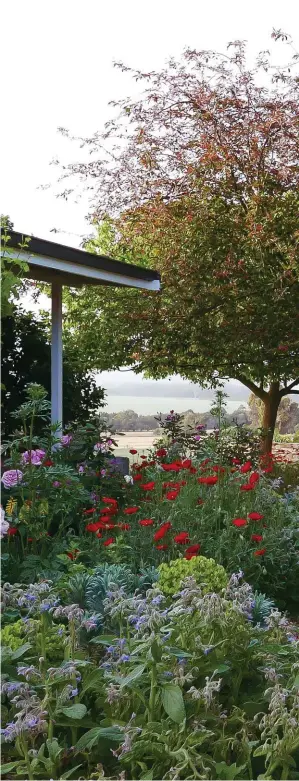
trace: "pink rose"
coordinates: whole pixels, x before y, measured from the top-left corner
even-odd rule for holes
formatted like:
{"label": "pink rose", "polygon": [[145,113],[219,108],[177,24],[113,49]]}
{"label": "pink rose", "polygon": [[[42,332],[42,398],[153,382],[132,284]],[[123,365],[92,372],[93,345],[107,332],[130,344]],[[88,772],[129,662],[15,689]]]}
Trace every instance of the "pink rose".
{"label": "pink rose", "polygon": [[2,477],[1,480],[5,488],[9,489],[21,483],[23,477],[23,473],[22,471],[17,469],[12,469],[14,470],[9,470],[4,472]]}
{"label": "pink rose", "polygon": [[37,450],[25,451],[22,455],[22,460],[23,464],[28,464],[30,463],[34,465],[41,465],[43,460],[45,456],[45,451],[41,449],[35,449]]}

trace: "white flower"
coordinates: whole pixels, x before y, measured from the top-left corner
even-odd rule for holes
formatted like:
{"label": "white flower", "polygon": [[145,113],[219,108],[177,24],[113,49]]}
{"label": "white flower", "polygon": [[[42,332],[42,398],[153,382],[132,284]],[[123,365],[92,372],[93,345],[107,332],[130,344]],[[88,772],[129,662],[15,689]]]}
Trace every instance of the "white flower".
{"label": "white flower", "polygon": [[129,475],[124,475],[124,480],[125,480],[127,484],[129,484],[133,485],[134,481],[133,482],[133,477]]}
{"label": "white flower", "polygon": [[3,507],[1,505],[0,525],[0,538],[2,539],[7,533],[9,528],[9,524],[5,519],[5,515]]}

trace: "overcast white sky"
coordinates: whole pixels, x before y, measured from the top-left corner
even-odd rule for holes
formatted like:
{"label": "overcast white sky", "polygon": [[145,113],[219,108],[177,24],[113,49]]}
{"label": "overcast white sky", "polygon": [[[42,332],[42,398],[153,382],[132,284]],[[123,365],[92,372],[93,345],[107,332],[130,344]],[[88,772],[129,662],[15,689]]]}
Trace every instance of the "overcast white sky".
{"label": "overcast white sky", "polygon": [[[107,4],[100,0],[54,0],[42,2],[38,0],[6,0],[1,9],[2,97],[1,150],[1,212],[9,214],[17,230],[76,246],[80,245],[80,237],[90,231],[85,220],[86,202],[72,203],[57,199],[54,188],[43,191],[37,188],[42,184],[54,180],[58,170],[49,166],[50,161],[57,157],[66,162],[76,156],[76,149],[57,133],[57,127],[64,126],[76,134],[88,135],[100,128],[109,116],[108,100],[121,98],[137,90],[134,82],[113,68],[113,61],[122,60],[132,66],[149,69],[162,67],[169,55],[179,55],[185,46],[223,50],[229,41],[241,38],[248,41],[250,60],[259,50],[271,47],[270,35],[273,27],[290,32],[298,46],[299,0],[225,0],[183,0],[149,0],[143,4],[138,0],[111,0]],[[55,227],[62,231],[55,236],[50,230]]]}

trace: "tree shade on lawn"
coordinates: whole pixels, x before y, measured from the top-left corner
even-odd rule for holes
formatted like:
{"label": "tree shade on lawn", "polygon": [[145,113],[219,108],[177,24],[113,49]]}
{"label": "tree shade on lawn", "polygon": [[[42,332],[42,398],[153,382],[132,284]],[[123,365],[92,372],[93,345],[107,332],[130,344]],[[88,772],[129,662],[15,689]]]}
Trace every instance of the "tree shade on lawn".
{"label": "tree shade on lawn", "polygon": [[[92,218],[100,223],[109,215],[111,220],[100,225],[97,238],[86,245],[95,253],[111,251],[117,257],[146,265],[155,264],[163,276],[162,295],[155,298],[145,291],[139,298],[134,291],[117,290],[112,307],[108,290],[81,291],[75,299],[68,297],[68,321],[75,329],[75,344],[94,366],[110,369],[125,364],[158,379],[177,372],[192,381],[213,384],[220,377],[236,378],[263,402],[264,451],[270,451],[279,403],[288,392],[297,393],[299,372],[298,179],[299,140],[298,127],[298,60],[293,56],[285,67],[274,68],[266,53],[261,54],[253,71],[248,71],[244,43],[231,43],[227,55],[187,50],[179,63],[172,60],[164,70],[150,73],[130,72],[145,86],[141,98],[118,102],[119,116],[106,126],[105,132],[85,141],[98,151],[92,161],[68,166],[62,176],[77,174],[89,184],[93,197]],[[106,146],[115,142],[113,162]],[[274,31],[272,38],[288,40],[280,31]],[[87,326],[93,316],[92,335]]]}

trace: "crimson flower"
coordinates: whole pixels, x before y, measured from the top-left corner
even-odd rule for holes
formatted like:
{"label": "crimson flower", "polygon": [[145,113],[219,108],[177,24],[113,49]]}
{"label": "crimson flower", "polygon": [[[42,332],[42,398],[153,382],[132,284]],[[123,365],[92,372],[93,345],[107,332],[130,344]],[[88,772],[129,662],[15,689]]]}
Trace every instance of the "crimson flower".
{"label": "crimson flower", "polygon": [[139,521],[139,525],[142,526],[146,527],[148,526],[152,526],[154,522],[152,519],[143,519]]}
{"label": "crimson flower", "polygon": [[211,460],[210,458],[206,458],[203,462],[201,462],[200,466],[203,467],[207,465]]}
{"label": "crimson flower", "polygon": [[102,497],[102,501],[106,504],[110,504],[116,506],[117,506],[118,502],[114,498],[106,497]]}
{"label": "crimson flower", "polygon": [[193,556],[197,555],[200,549],[200,544],[193,544],[186,549],[184,557],[188,559],[193,557]]}
{"label": "crimson flower", "polygon": [[176,471],[176,472],[180,471],[181,467],[176,463],[171,463],[169,464],[162,464],[162,467],[164,471]]}
{"label": "crimson flower", "polygon": [[133,480],[134,482],[139,481],[143,480],[142,479],[142,477],[141,473],[139,473],[133,476]]}
{"label": "crimson flower", "polygon": [[128,514],[129,515],[137,513],[140,509],[140,507],[131,507],[124,509],[124,514]]}
{"label": "crimson flower", "polygon": [[178,544],[188,544],[190,540],[188,532],[181,532],[174,537],[174,541]]}
{"label": "crimson flower", "polygon": [[18,532],[18,528],[16,527],[10,527],[7,532],[8,537],[9,536],[13,536]]}
{"label": "crimson flower", "polygon": [[257,521],[262,520],[264,517],[265,516],[257,512],[252,512],[248,514],[248,518],[252,520]]}
{"label": "crimson flower", "polygon": [[[145,459],[148,458],[144,455],[141,455],[140,457],[141,459]],[[137,452],[136,450],[135,452]]]}
{"label": "crimson flower", "polygon": [[161,449],[157,450],[155,455],[160,458],[165,457],[167,454],[167,452],[165,448],[159,448]]}
{"label": "crimson flower", "polygon": [[247,519],[237,518],[232,521],[232,523],[233,525],[239,528],[247,525]]}
{"label": "crimson flower", "polygon": [[232,459],[232,463],[238,465],[236,464],[240,464],[240,459],[235,457],[233,458]]}
{"label": "crimson flower", "polygon": [[248,472],[251,471],[252,467],[252,465],[250,461],[246,461],[240,468],[240,472],[243,473],[243,474]]}
{"label": "crimson flower", "polygon": [[72,560],[74,560],[76,557],[77,553],[81,552],[78,550],[80,549],[75,549],[71,552],[70,550],[66,555]]}
{"label": "crimson flower", "polygon": [[197,473],[197,469],[195,467],[191,466],[189,469],[190,474],[195,474]]}
{"label": "crimson flower", "polygon": [[263,556],[266,552],[266,548],[261,549],[255,550],[253,555],[256,556]]}
{"label": "crimson flower", "polygon": [[253,483],[248,483],[240,486],[240,490],[244,491],[248,491],[253,490],[255,486],[254,485]]}
{"label": "crimson flower", "polygon": [[178,497],[179,493],[179,491],[178,490],[174,490],[166,493],[166,499],[170,500],[174,500]]}
{"label": "crimson flower", "polygon": [[201,506],[202,504],[203,506],[204,500],[202,498],[198,498],[197,503],[197,505]]}
{"label": "crimson flower", "polygon": [[159,539],[163,539],[167,532],[171,527],[171,523],[170,522],[166,522],[156,531],[153,538],[155,542],[161,540]]}
{"label": "crimson flower", "polygon": [[93,508],[85,510],[83,512],[84,515],[94,514],[92,513],[96,512],[96,508]]}
{"label": "crimson flower", "polygon": [[214,465],[213,467],[212,465],[212,470],[218,473],[225,473],[225,469],[222,467],[218,465]]}
{"label": "crimson flower", "polygon": [[101,508],[100,510],[100,514],[103,515],[112,515],[117,514],[118,510],[117,506],[112,506],[114,507],[109,507]]}
{"label": "crimson flower", "polygon": [[158,550],[165,550],[169,547],[168,546],[167,544],[159,544],[161,545],[157,545],[156,548]]}
{"label": "crimson flower", "polygon": [[135,449],[130,449],[130,454],[135,455],[136,455],[138,451]]}
{"label": "crimson flower", "polygon": [[150,491],[154,490],[155,486],[155,482],[153,481],[146,484],[143,484],[139,487],[146,491]]}
{"label": "crimson flower", "polygon": [[97,523],[90,523],[86,525],[85,528],[86,531],[93,532],[97,531],[98,527]]}
{"label": "crimson flower", "polygon": [[106,547],[110,546],[111,544],[115,543],[115,538],[111,537],[109,538],[103,542],[103,545]]}
{"label": "crimson flower", "polygon": [[43,462],[43,466],[48,467],[50,467],[54,465],[54,462],[50,459],[48,459]]}
{"label": "crimson flower", "polygon": [[251,540],[255,542],[261,542],[263,540],[263,536],[260,534],[252,534],[251,536]]}
{"label": "crimson flower", "polygon": [[249,483],[253,485],[255,485],[258,481],[259,483],[260,476],[258,472],[254,471],[250,476],[249,479]]}
{"label": "crimson flower", "polygon": [[198,478],[198,482],[201,484],[211,485],[215,485],[218,481],[218,477],[216,476],[209,476],[205,477],[202,477]]}
{"label": "crimson flower", "polygon": [[116,526],[122,530],[127,531],[129,531],[131,528],[130,524],[126,523],[120,523]]}
{"label": "crimson flower", "polygon": [[192,463],[191,459],[184,459],[181,463],[182,468],[186,469],[190,469],[192,467]]}

